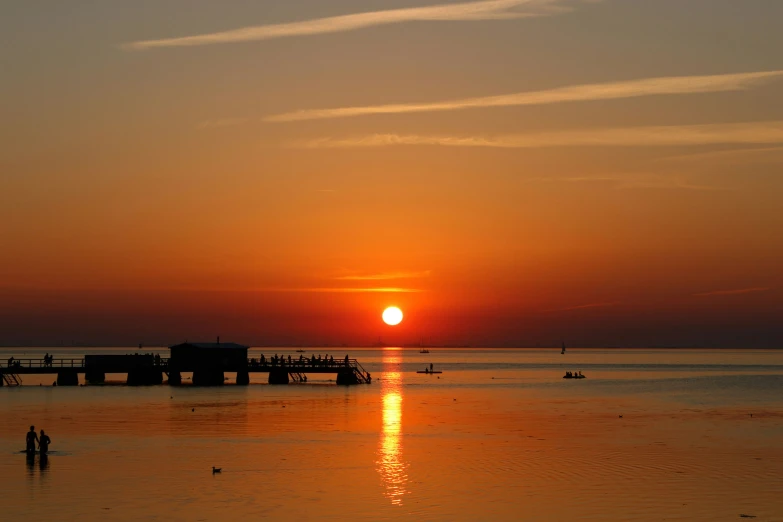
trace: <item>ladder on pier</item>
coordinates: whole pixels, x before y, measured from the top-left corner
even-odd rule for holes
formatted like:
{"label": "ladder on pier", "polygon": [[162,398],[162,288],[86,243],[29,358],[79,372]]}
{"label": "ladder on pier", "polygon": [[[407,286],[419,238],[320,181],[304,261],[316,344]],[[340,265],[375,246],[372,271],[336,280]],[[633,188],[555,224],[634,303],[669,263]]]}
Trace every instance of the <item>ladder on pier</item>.
{"label": "ladder on pier", "polygon": [[22,384],[21,376],[17,375],[18,374],[10,373],[0,372],[0,375],[2,375],[2,378],[6,385],[10,387],[19,386]]}
{"label": "ladder on pier", "polygon": [[304,373],[298,372],[289,372],[290,379],[294,382],[297,383],[306,383],[307,381],[307,377]]}
{"label": "ladder on pier", "polygon": [[370,384],[372,381],[370,373],[365,370],[357,360],[352,360],[352,366],[354,370],[356,376],[359,383]]}

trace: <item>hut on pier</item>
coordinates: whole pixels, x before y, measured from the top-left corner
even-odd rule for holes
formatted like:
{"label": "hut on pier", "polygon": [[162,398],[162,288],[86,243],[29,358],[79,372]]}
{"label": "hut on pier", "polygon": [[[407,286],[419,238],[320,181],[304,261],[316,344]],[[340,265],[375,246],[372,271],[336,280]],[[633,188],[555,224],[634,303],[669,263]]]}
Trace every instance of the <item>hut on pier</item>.
{"label": "hut on pier", "polygon": [[169,372],[169,381],[172,385],[181,383],[181,372],[193,372],[192,382],[194,385],[207,386],[222,385],[225,379],[224,372],[237,372],[237,384],[249,384],[249,377],[247,369],[248,361],[248,346],[232,343],[221,343],[219,339],[215,343],[191,343],[187,342],[170,347]]}

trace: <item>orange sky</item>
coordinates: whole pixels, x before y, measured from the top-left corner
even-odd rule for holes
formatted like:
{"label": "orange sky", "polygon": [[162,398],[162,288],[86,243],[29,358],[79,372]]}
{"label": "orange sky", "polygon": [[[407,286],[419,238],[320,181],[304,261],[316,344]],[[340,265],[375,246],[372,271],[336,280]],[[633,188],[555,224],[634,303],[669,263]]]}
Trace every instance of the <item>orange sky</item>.
{"label": "orange sky", "polygon": [[[0,22],[9,43],[0,50],[5,79],[0,88],[0,344],[43,344],[79,342],[105,344],[164,343],[217,336],[244,343],[400,343],[425,342],[507,346],[544,344],[647,345],[777,346],[783,339],[783,227],[781,165],[783,161],[783,65],[777,52],[783,42],[772,21],[783,17],[783,5],[762,1],[736,8],[704,0],[689,2],[560,1],[400,2],[258,2],[191,3],[183,0],[149,7],[74,2],[67,11],[57,2],[26,4]],[[404,309],[406,320],[394,330],[381,324],[380,311],[393,303]]]}

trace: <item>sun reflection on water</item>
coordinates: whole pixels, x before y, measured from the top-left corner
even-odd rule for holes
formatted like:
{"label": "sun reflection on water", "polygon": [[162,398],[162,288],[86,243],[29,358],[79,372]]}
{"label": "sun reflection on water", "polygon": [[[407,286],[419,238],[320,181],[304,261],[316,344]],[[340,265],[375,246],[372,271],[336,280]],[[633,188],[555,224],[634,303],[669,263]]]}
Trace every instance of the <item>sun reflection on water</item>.
{"label": "sun reflection on water", "polygon": [[382,403],[383,407],[382,418],[382,429],[379,442],[377,469],[385,489],[385,495],[393,505],[402,505],[408,479],[407,472],[408,465],[403,460],[402,429],[402,375],[398,367],[401,362],[401,357],[394,352],[385,352],[383,358],[384,374],[381,384]]}

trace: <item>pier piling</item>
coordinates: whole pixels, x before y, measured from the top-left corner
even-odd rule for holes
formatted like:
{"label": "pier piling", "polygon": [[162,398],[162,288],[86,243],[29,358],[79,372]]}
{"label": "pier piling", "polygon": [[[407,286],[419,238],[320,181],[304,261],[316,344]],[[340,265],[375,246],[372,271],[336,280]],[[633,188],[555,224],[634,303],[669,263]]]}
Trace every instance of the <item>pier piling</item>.
{"label": "pier piling", "polygon": [[85,381],[90,384],[103,384],[105,381],[105,372],[90,370],[85,372]]}
{"label": "pier piling", "polygon": [[247,385],[250,383],[249,376],[249,372],[246,370],[242,371],[238,371],[237,373],[236,382],[237,385]]}
{"label": "pier piling", "polygon": [[290,380],[288,370],[284,368],[273,368],[269,373],[268,383],[277,385],[278,384],[289,384]]}
{"label": "pier piling", "polygon": [[139,386],[158,385],[163,383],[161,370],[154,368],[138,368],[128,371],[127,384],[133,386]]}
{"label": "pier piling", "polygon": [[222,370],[206,369],[201,369],[193,372],[192,381],[193,385],[200,386],[221,386],[224,384],[225,380],[224,372]]}
{"label": "pier piling", "polygon": [[57,382],[56,380],[58,386],[78,386],[79,382],[78,372],[75,370],[62,370],[57,373]]}

